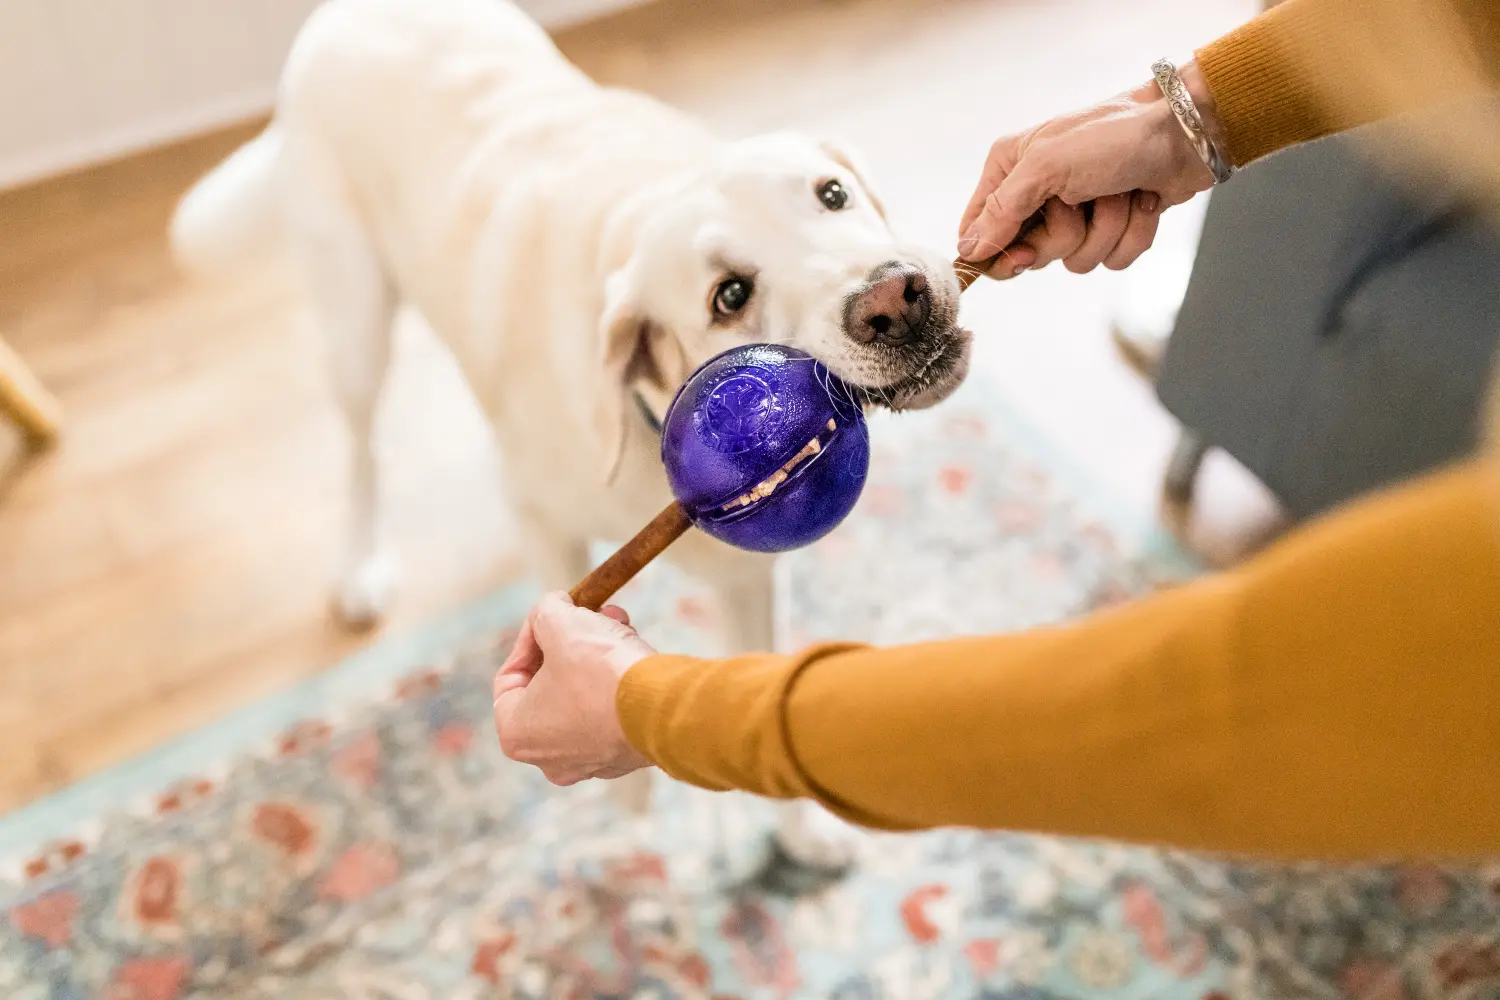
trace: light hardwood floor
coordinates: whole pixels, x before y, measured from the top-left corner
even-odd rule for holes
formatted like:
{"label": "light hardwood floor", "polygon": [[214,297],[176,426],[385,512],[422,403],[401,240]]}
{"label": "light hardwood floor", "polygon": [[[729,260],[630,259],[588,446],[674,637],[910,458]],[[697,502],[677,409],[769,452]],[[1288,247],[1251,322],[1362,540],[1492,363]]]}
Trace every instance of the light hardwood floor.
{"label": "light hardwood floor", "polygon": [[[178,193],[256,128],[252,125],[0,196],[0,333],[62,400],[67,420],[57,449],[28,459],[14,439],[0,442],[0,810],[26,801],[323,668],[377,636],[348,634],[331,622],[326,603],[342,525],[345,434],[323,386],[318,341],[295,284],[273,265],[220,286],[190,284],[173,272],[162,231]],[[730,135],[789,124],[857,139],[878,168],[899,223],[945,246],[984,149],[996,134],[1134,82],[1158,54],[1178,54],[1250,13],[1238,0],[1048,3],[893,0],[700,3],[672,0],[564,34],[563,48],[599,79],[643,88],[705,116]],[[498,507],[498,470],[486,432],[450,363],[418,322],[404,319],[382,427],[391,533],[405,570],[399,607],[384,631],[399,630],[516,577],[512,538]],[[1103,323],[1110,287],[1104,279],[1071,279],[1044,272],[1023,288],[975,290],[969,321],[992,339],[982,359],[1024,412],[1076,441],[1081,458],[1126,501],[1148,510],[1172,430],[1143,387],[1111,355]]]}

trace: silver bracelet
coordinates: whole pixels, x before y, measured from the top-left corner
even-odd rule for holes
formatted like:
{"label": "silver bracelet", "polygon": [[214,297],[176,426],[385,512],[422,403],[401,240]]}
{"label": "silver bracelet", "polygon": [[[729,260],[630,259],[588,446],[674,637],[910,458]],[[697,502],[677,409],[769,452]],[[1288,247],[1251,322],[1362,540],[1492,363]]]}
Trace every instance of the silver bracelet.
{"label": "silver bracelet", "polygon": [[1152,66],[1153,75],[1170,108],[1196,152],[1213,175],[1215,184],[1222,184],[1233,175],[1233,168],[1207,133],[1200,115],[1174,64],[1166,59],[1158,59]]}

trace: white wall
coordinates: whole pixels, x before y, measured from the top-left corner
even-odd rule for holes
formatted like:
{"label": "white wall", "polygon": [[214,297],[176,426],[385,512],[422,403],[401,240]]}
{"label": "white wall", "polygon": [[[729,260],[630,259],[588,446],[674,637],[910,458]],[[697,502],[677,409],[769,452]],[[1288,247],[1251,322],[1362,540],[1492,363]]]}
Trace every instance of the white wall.
{"label": "white wall", "polygon": [[[277,74],[297,29],[319,0],[0,0],[0,189],[117,156],[255,115],[269,108]],[[545,23],[552,27],[636,0],[519,0]]]}

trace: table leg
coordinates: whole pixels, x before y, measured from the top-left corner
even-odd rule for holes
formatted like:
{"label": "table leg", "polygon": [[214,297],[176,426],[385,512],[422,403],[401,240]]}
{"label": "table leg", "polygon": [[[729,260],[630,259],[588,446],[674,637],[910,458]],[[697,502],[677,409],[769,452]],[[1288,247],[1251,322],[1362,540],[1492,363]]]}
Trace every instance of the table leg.
{"label": "table leg", "polygon": [[16,353],[4,341],[0,339],[0,410],[12,417],[33,441],[40,444],[49,444],[58,434],[61,416],[60,406]]}

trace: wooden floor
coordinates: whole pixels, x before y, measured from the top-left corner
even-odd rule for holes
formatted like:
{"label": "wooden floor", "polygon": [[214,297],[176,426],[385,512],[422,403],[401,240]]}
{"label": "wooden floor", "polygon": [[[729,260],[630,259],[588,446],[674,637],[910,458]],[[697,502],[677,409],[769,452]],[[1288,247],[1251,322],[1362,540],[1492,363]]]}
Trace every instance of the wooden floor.
{"label": "wooden floor", "polygon": [[[0,332],[65,404],[64,438],[53,452],[30,458],[0,432],[0,810],[21,803],[327,666],[373,637],[344,633],[326,610],[342,517],[345,434],[323,386],[317,339],[296,285],[273,265],[221,285],[188,284],[174,272],[164,248],[163,229],[178,193],[255,129],[250,126],[0,196]],[[670,1],[565,34],[563,48],[598,78],[649,90],[704,116],[729,135],[788,124],[860,140],[906,228],[945,247],[985,146],[998,133],[1135,81],[1154,57],[1208,39],[1247,13],[1242,3],[1163,0],[1133,4],[886,0],[702,3]],[[406,318],[383,416],[391,534],[406,571],[399,608],[385,630],[401,629],[515,577],[512,538],[497,504],[498,470],[486,432],[452,366],[419,322]],[[1112,359],[1103,328],[1109,285],[1088,278],[1065,287],[1048,271],[1023,288],[975,291],[970,323],[999,331],[985,361],[1038,420],[1078,439],[1081,454],[1129,502],[1148,506],[1172,430],[1144,388]],[[1046,55],[1044,42],[1060,29],[1074,32],[1065,57]]]}

